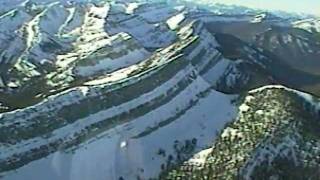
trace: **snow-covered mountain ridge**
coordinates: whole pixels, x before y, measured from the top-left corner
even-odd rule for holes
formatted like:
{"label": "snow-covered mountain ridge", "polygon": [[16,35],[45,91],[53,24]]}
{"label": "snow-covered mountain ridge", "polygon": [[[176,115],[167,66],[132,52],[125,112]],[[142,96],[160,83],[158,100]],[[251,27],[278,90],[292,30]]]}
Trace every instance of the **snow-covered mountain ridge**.
{"label": "snow-covered mountain ridge", "polygon": [[280,86],[267,86],[249,92],[247,96],[243,98],[243,102],[239,108],[240,112],[236,121],[227,125],[217,140],[207,156],[203,157],[202,164],[195,164],[188,161],[181,167],[168,173],[168,179],[174,179],[179,177],[183,179],[190,176],[194,179],[201,179],[205,177],[209,177],[213,179],[227,178],[234,179],[247,179],[274,178],[279,179],[283,178],[298,179],[305,177],[309,177],[316,180],[318,176],[319,160],[317,157],[319,153],[319,142],[317,128],[319,128],[320,107],[318,98],[313,98],[308,94]]}
{"label": "snow-covered mountain ridge", "polygon": [[[320,43],[317,32],[305,25],[309,20],[303,18],[278,16],[271,13],[252,10],[242,7],[232,7],[221,5],[212,5],[207,8],[187,2],[176,1],[172,2],[127,1],[77,0],[73,1],[39,0],[16,0],[0,2],[0,176],[4,179],[63,179],[155,179],[186,161],[193,162],[192,157],[209,155],[202,150],[208,150],[219,136],[217,132],[230,131],[224,127],[241,117],[244,106],[239,104],[244,95],[253,89],[272,84],[279,84],[315,95],[319,95],[320,79],[316,69],[320,66],[315,58],[320,52]],[[304,57],[306,67],[297,66]],[[312,95],[303,97],[311,99]],[[289,54],[293,50],[296,54]]]}

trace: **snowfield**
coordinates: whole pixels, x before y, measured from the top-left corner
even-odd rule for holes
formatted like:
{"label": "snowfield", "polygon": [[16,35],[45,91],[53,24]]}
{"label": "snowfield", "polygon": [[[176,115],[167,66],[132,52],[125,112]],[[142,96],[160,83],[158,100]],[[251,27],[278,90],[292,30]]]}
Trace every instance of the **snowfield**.
{"label": "snowfield", "polygon": [[[97,137],[90,139],[76,148],[55,153],[43,159],[32,162],[26,166],[9,173],[5,177],[6,179],[35,178],[35,171],[39,180],[45,178],[51,180],[59,179],[84,180],[89,178],[98,179],[117,179],[119,175],[131,180],[138,175],[144,178],[156,177],[161,171],[161,164],[166,163],[166,159],[156,154],[160,148],[165,149],[166,153],[175,156],[174,148],[174,142],[178,140],[182,142],[189,139],[196,138],[198,142],[195,151],[200,151],[208,147],[213,143],[216,132],[220,130],[224,127],[225,123],[230,121],[236,116],[237,108],[230,102],[236,96],[230,96],[211,90],[207,97],[200,99],[192,109],[188,110],[174,121],[143,137],[135,138],[136,136],[150,127],[157,126],[161,121],[165,120],[171,116],[175,116],[177,109],[183,109],[195,93],[206,89],[210,86],[204,81],[200,79],[195,81],[195,84],[168,103],[149,113],[142,117],[107,131]],[[125,141],[125,146],[121,145]],[[69,130],[61,130],[65,132]]]}
{"label": "snowfield", "polygon": [[[246,97],[246,103],[239,105],[240,97],[253,87],[259,87],[269,78],[277,82],[270,70],[273,58],[266,55],[263,48],[254,48],[245,44],[240,37],[238,42],[225,42],[220,39],[225,24],[230,23],[258,26],[269,20],[269,14],[254,15],[257,11],[242,7],[225,6],[204,0],[194,3],[184,0],[171,1],[123,0],[108,1],[94,0],[0,0],[0,173],[0,179],[9,180],[90,180],[145,179],[156,178],[168,168],[183,162],[193,164],[200,167],[204,165],[220,132],[222,137],[239,137],[243,134],[232,128],[224,129],[228,123],[233,121],[242,113],[251,112],[250,101],[254,101],[254,97]],[[267,86],[249,92],[258,92],[267,88],[279,88],[294,92],[311,104],[311,109],[320,114],[320,103],[311,95],[280,86]],[[293,23],[292,27],[302,28],[310,32],[319,29],[317,20],[312,19]],[[312,53],[311,44],[301,37],[296,43],[304,53]],[[283,37],[283,44],[289,45],[296,41],[293,35]],[[238,51],[228,59],[229,48],[228,43]],[[263,108],[255,111],[255,116],[261,116],[266,112]],[[207,11],[205,6],[211,7]]]}

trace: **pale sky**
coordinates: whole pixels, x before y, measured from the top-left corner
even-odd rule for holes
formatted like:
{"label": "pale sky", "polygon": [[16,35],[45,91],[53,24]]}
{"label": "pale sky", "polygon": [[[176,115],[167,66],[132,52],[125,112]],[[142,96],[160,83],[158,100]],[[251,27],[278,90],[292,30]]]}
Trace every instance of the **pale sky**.
{"label": "pale sky", "polygon": [[291,12],[300,12],[304,13],[313,14],[320,16],[320,0],[211,0],[214,2],[229,4],[241,5],[253,8],[267,9],[274,10],[281,10]]}

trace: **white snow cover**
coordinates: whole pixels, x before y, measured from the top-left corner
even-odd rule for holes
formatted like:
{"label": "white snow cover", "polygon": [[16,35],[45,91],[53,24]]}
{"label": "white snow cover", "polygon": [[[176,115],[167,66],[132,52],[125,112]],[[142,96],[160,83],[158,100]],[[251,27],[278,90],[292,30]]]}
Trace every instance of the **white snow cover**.
{"label": "white snow cover", "polygon": [[267,14],[263,13],[262,14],[256,15],[251,21],[251,23],[261,23],[267,16]]}
{"label": "white snow cover", "polygon": [[[106,53],[102,54],[98,52],[96,56],[94,51],[89,55],[89,59],[84,59],[84,60],[92,62],[85,65],[76,65],[75,70],[77,75],[84,76],[88,76],[93,75],[100,72],[109,73],[122,68],[128,67],[132,65],[136,64],[150,56],[149,52],[138,44],[131,36],[125,33],[119,33],[109,38],[109,44],[104,47]],[[109,54],[119,54],[112,57],[109,56]],[[79,60],[80,63],[83,60]]]}
{"label": "white snow cover", "polygon": [[304,19],[306,20],[297,21],[293,23],[292,23],[294,27],[299,28],[306,30],[310,32],[317,31],[315,32],[320,32],[320,20],[318,19]]}
{"label": "white snow cover", "polygon": [[142,5],[144,6],[142,7],[140,7],[136,10],[138,11],[137,14],[144,19],[149,23],[161,23],[167,20],[171,17],[181,12],[184,8],[184,6],[172,6],[165,3],[160,2],[158,3],[154,3],[153,6],[148,5],[147,3]]}
{"label": "white snow cover", "polygon": [[[5,33],[11,33],[22,27],[26,21],[28,21],[32,19],[32,17],[26,13],[22,11],[16,10],[12,10],[5,14],[0,16],[0,32]],[[2,34],[0,34],[1,39],[3,37],[4,38],[7,37]]]}
{"label": "white snow cover", "polygon": [[[208,96],[202,99],[192,108],[179,117],[174,121],[145,136],[138,138],[133,138],[150,127],[157,127],[159,123],[175,115],[179,109],[183,109],[188,106],[190,100],[198,99],[196,94],[209,88],[209,84],[201,78],[198,78],[186,89],[172,100],[166,104],[133,121],[123,124],[105,132],[97,137],[91,139],[84,143],[72,153],[69,151],[63,151],[55,153],[45,158],[32,162],[28,165],[6,174],[5,179],[34,179],[35,175],[39,180],[44,178],[49,180],[64,179],[76,180],[97,179],[116,179],[121,175],[126,179],[130,179],[134,178],[138,175],[145,179],[152,177],[156,177],[161,170],[161,164],[166,163],[166,158],[157,155],[159,148],[165,149],[166,153],[175,155],[173,147],[175,140],[183,141],[195,138],[198,140],[196,151],[200,151],[211,145],[217,131],[224,127],[224,124],[234,118],[237,110],[231,102],[234,96],[225,95],[216,91],[212,90]],[[57,131],[53,134],[68,134],[77,127],[81,127],[84,122],[90,121],[88,119],[80,124],[67,127]],[[101,119],[107,116],[102,114]],[[141,100],[149,100],[142,97]],[[97,120],[97,116],[92,118]],[[136,102],[131,105],[137,105]],[[144,169],[143,173],[140,169]],[[125,108],[118,108],[124,110]]]}
{"label": "white snow cover", "polygon": [[6,63],[9,61],[18,59],[23,52],[26,48],[26,44],[24,39],[20,37],[22,33],[22,32],[18,31],[24,27],[25,27],[24,23],[29,21],[33,18],[32,17],[26,13],[15,9],[16,10],[12,10],[5,14],[0,16],[0,47],[1,51],[0,56],[0,62],[7,61]]}
{"label": "white snow cover", "polygon": [[[93,5],[90,6],[86,12],[83,20],[83,24],[79,27],[71,31],[66,35],[75,36],[78,41],[73,44],[76,48],[72,51],[66,54],[62,54],[57,56],[57,60],[56,62],[57,66],[64,68],[68,68],[70,64],[79,59],[80,57],[81,59],[85,58],[98,49],[108,45],[111,45],[113,41],[124,34],[124,33],[110,37],[104,30],[104,25],[105,21],[104,20],[108,14],[110,6],[107,2],[103,7],[97,7]],[[78,14],[76,18],[81,19]],[[82,20],[76,20],[81,21]]]}
{"label": "white snow cover", "polygon": [[246,166],[242,169],[245,169],[244,174],[245,179],[251,180],[253,178],[249,177],[252,175],[254,169],[258,166],[264,161],[268,161],[266,162],[270,163],[273,161],[276,156],[274,155],[287,156],[288,156],[289,153],[293,153],[293,157],[296,158],[294,151],[292,151],[297,145],[297,143],[295,139],[287,135],[283,138],[281,143],[274,145],[275,144],[270,141],[272,140],[268,140],[263,147],[258,147],[253,154],[251,159],[247,160]]}
{"label": "white snow cover", "polygon": [[[231,103],[235,96],[227,95],[211,90],[208,96],[199,100],[193,107],[180,116],[174,121],[159,128],[160,123],[174,116],[181,110],[187,108],[190,102],[199,99],[198,94],[210,88],[211,86],[230,64],[229,60],[221,59],[215,48],[218,44],[210,33],[204,30],[199,35],[202,43],[186,58],[194,59],[206,49],[208,54],[194,67],[190,65],[161,86],[133,100],[112,108],[103,110],[52,132],[52,140],[65,137],[72,138],[75,132],[79,132],[86,126],[127,111],[152,100],[167,93],[170,88],[177,88],[176,84],[192,71],[201,70],[212,61],[217,64],[202,76],[198,76],[186,89],[169,102],[134,120],[111,129],[85,142],[75,149],[62,150],[39,160],[33,161],[27,165],[5,175],[4,179],[13,180],[17,179],[50,180],[57,180],[118,179],[120,175],[127,179],[135,179],[138,174],[144,179],[156,177],[167,159],[156,154],[160,148],[165,150],[167,155],[175,153],[173,146],[176,140],[182,142],[194,138],[198,139],[195,155],[188,162],[202,165],[211,149],[202,150],[212,145],[217,131],[221,130],[227,122],[235,118],[237,111],[248,111],[250,107],[244,104],[239,109]],[[109,4],[99,7],[92,4],[88,7],[74,8],[63,10],[54,2],[51,7],[58,9],[56,13],[63,13],[64,19],[54,20],[55,9],[47,9],[38,15],[32,18],[20,12],[18,14],[23,19],[29,19],[23,28],[27,33],[26,43],[29,50],[43,38],[47,36],[40,34],[39,27],[44,29],[51,24],[41,24],[41,19],[45,15],[54,22],[48,32],[62,37],[75,36],[75,51],[59,55],[56,65],[66,69],[72,63],[89,56],[99,49],[113,45],[119,36],[133,36],[146,46],[158,48],[169,44],[175,40],[176,34],[173,30],[177,29],[186,18],[186,14],[177,11],[183,11],[183,7],[172,11],[168,8],[160,8],[153,11],[145,11],[138,14],[139,18],[133,18],[122,23],[120,27],[110,30],[118,33],[112,36],[105,32],[105,24],[108,19]],[[99,71],[107,69],[119,70],[107,75],[102,79],[93,80],[86,83],[89,87],[77,87],[49,98],[41,103],[29,108],[40,113],[50,112],[56,108],[54,102],[62,107],[68,104],[74,104],[83,99],[96,96],[100,88],[105,87],[112,82],[126,79],[128,74],[137,69],[142,61],[150,54],[143,48],[138,49],[116,59],[104,58],[94,65],[77,67],[78,73],[84,76],[90,76]],[[2,149],[0,158],[12,155],[13,153],[25,151],[33,147],[48,143],[48,140],[40,137],[21,142],[14,146]],[[11,116],[13,121],[5,121],[2,125],[19,122],[26,123],[35,115],[25,116],[21,109],[4,114],[0,114],[0,117]],[[206,17],[198,17],[206,22],[225,21],[243,21],[248,19],[242,18],[216,16]],[[133,2],[128,4],[126,11],[129,15],[140,9],[138,3]],[[313,101],[312,96],[307,94],[292,90],[315,104],[320,110],[320,104]],[[14,19],[9,30],[19,28],[21,22]],[[167,27],[165,23],[149,24],[160,20],[158,18],[167,18],[164,14],[168,15]],[[150,128],[156,129],[145,136],[137,138],[135,137]],[[0,16],[0,23],[8,19],[14,11]],[[225,131],[234,136],[238,133],[230,128]],[[185,28],[180,33],[192,33],[191,29]],[[14,39],[13,44],[22,44],[21,39]],[[17,49],[8,48],[3,55]],[[164,58],[161,58],[155,66],[160,66]],[[4,84],[0,76],[0,88]],[[258,110],[256,114],[262,114],[263,110]],[[14,118],[14,112],[20,118]],[[114,51],[122,51],[119,47]],[[87,11],[82,15],[82,10]]]}
{"label": "white snow cover", "polygon": [[187,161],[187,165],[188,164],[199,166],[201,167],[201,166],[205,165],[207,158],[210,154],[212,152],[212,148],[208,148],[208,149],[203,150],[193,155],[193,157]]}
{"label": "white snow cover", "polygon": [[45,15],[48,10],[52,7],[58,4],[58,2],[53,2],[55,3],[49,4],[47,8],[40,13],[36,15],[33,19],[26,24],[27,38],[26,37],[27,50],[30,50],[39,40],[40,35],[39,28],[39,23],[41,19],[41,17]]}
{"label": "white snow cover", "polygon": [[251,17],[247,16],[242,17],[226,16],[222,16],[224,15],[218,16],[207,15],[203,16],[200,16],[196,18],[198,19],[205,23],[220,22],[247,22],[251,20]]}
{"label": "white snow cover", "polygon": [[[122,32],[128,33],[140,42],[144,47],[153,48],[163,48],[168,46],[176,40],[177,36],[175,32],[171,31],[169,27],[165,23],[161,22],[157,23],[153,23],[149,22],[149,18],[153,16],[153,14],[142,17],[142,14],[138,14],[137,16],[123,18],[123,16],[118,17],[117,15],[110,16],[107,22],[109,26],[107,30],[110,34],[116,34]],[[117,19],[120,18],[121,20]]]}
{"label": "white snow cover", "polygon": [[[72,137],[75,132],[80,132],[85,127],[100,121],[114,116],[130,110],[140,105],[145,104],[162,95],[166,93],[170,88],[174,88],[179,81],[181,80],[189,73],[193,70],[192,67],[188,67],[185,71],[180,72],[173,78],[161,86],[150,92],[142,95],[138,98],[131,101],[129,101],[118,106],[101,111],[95,114],[92,114],[85,118],[81,119],[74,123],[61,128],[54,131],[51,133],[54,135],[50,140],[57,139],[67,137]],[[55,107],[49,104],[57,104],[61,106],[67,105],[68,103],[75,102],[81,98],[92,96],[94,90],[87,87],[81,87],[75,92],[60,96],[54,100],[43,105],[38,107],[37,111],[42,113],[50,111],[48,107]],[[47,143],[47,140],[44,140],[40,137],[28,140],[27,140],[10,147],[2,149],[2,153],[0,155],[0,159],[12,155],[12,153],[16,153],[23,152],[35,146],[43,145]],[[29,119],[25,118],[20,118],[19,113],[23,114],[22,110],[17,110],[15,114],[11,112],[2,114],[0,114],[2,117],[6,117],[7,123],[15,123],[19,122],[22,123]],[[197,82],[191,85],[190,89],[194,88],[197,84]],[[82,97],[75,98],[77,92]],[[31,114],[28,114],[28,118],[33,118]],[[10,120],[9,116],[13,116],[14,120]],[[188,101],[188,98],[183,100]],[[12,151],[13,148],[16,151]]]}
{"label": "white snow cover", "polygon": [[127,6],[126,13],[131,14],[133,14],[135,9],[137,9],[139,7],[139,3],[135,2],[131,3],[130,2]]}
{"label": "white snow cover", "polygon": [[174,30],[178,28],[180,23],[185,19],[185,13],[181,13],[179,14],[174,16],[167,20],[166,22],[171,30]]}
{"label": "white snow cover", "polygon": [[106,75],[104,77],[89,81],[84,84],[85,85],[93,86],[96,85],[102,84],[106,84],[118,81],[123,80],[127,78],[128,78],[128,74],[132,73],[133,71],[138,69],[139,66],[135,64],[135,65],[130,66],[116,71]]}
{"label": "white snow cover", "polygon": [[246,104],[241,104],[243,105],[239,106],[239,110],[242,112],[246,112],[251,108]]}
{"label": "white snow cover", "polygon": [[214,67],[210,69],[207,73],[203,75],[204,79],[205,79],[212,84],[214,84],[215,85],[218,80],[222,77],[229,65],[230,65],[231,61],[228,60],[223,58],[224,59],[216,59],[218,60],[214,66]]}
{"label": "white snow cover", "polygon": [[142,49],[138,49],[131,51],[127,54],[118,58],[113,59],[109,58],[105,58],[105,59],[99,61],[98,63],[91,66],[82,66],[76,67],[77,74],[81,75],[82,76],[87,76],[94,75],[95,73],[100,71],[111,72],[115,70],[129,66],[137,63],[146,58],[149,54],[146,50]]}
{"label": "white snow cover", "polygon": [[265,86],[251,91],[249,92],[257,92],[262,91],[268,89],[273,89],[275,88],[280,89],[284,89],[284,90],[292,92],[302,97],[307,101],[311,103],[313,105],[314,105],[317,110],[320,110],[320,101],[316,100],[316,98],[315,98],[311,95],[307,93],[296,90],[280,85],[267,85],[269,86]]}
{"label": "white snow cover", "polygon": [[43,17],[40,17],[39,24],[39,28],[43,31],[52,35],[54,35],[58,33],[60,27],[62,27],[65,21],[66,22],[68,19],[68,15],[69,17],[70,12],[69,12],[59,4],[57,3],[55,3],[50,6],[49,6],[48,10],[45,11],[45,14],[43,14]]}
{"label": "white snow cover", "polygon": [[288,34],[289,35],[283,35],[282,38],[285,44],[289,44],[289,43],[293,42],[293,38],[292,35]]}

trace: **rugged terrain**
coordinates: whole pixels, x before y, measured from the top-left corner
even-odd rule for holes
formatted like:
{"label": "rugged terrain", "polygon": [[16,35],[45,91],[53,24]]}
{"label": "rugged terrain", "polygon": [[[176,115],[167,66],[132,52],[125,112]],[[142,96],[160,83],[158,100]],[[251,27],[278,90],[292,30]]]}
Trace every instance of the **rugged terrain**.
{"label": "rugged terrain", "polygon": [[[220,4],[206,4],[183,1],[104,1],[100,0],[90,1],[81,0],[69,1],[43,0],[12,1],[0,1],[0,176],[4,179],[130,179],[238,179],[260,179],[263,172],[266,177],[278,179],[285,178],[295,179],[319,177],[318,152],[319,107],[317,98],[320,94],[320,50],[319,21],[316,17],[270,12]],[[291,174],[292,168],[298,174]]]}
{"label": "rugged terrain", "polygon": [[221,131],[219,136],[211,149],[205,150],[189,160],[182,163],[183,165],[177,168],[169,165],[170,170],[163,174],[161,179],[257,179],[319,179],[319,135],[318,131],[319,127],[320,109],[319,99],[313,98],[310,95],[293,90],[278,86],[268,86],[249,92],[245,97],[239,108],[239,114],[236,120],[232,123],[227,124],[225,128]]}

